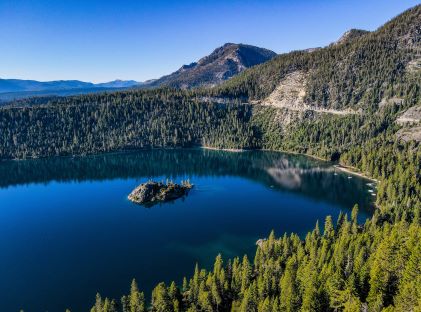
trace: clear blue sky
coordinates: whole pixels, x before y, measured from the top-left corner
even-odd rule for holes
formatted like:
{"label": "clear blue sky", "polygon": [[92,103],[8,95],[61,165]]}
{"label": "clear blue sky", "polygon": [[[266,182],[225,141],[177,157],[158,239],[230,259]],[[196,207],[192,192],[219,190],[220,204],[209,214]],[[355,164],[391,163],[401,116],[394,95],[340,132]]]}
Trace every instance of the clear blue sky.
{"label": "clear blue sky", "polygon": [[252,0],[172,1],[156,0],[152,1],[63,0],[0,0],[0,78],[36,79],[40,80],[75,79],[98,82],[120,79],[132,79],[140,81],[158,77],[176,70],[182,65],[196,60],[226,42],[247,43],[267,48],[279,53],[293,50],[326,45],[335,40],[345,31],[351,28],[374,30],[385,22],[418,2],[411,0],[304,0],[278,1]]}

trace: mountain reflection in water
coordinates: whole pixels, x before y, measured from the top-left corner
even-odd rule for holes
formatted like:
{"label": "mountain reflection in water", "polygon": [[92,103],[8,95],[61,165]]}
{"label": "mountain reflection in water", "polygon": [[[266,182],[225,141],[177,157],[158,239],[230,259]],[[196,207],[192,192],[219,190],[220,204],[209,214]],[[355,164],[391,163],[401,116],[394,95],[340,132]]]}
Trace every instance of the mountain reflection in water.
{"label": "mountain reflection in water", "polygon": [[248,151],[240,153],[231,153],[222,151],[195,149],[182,149],[164,150],[163,149],[79,157],[61,157],[21,161],[8,161],[0,162],[0,187],[4,188],[15,185],[41,183],[79,181],[97,181],[117,179],[129,179],[139,177],[146,177],[151,178],[164,176],[170,179],[182,176],[236,176],[254,180],[276,189],[303,193],[315,199],[322,199],[331,202],[340,202],[344,207],[349,207],[356,203],[365,208],[371,210],[373,198],[368,196],[362,198],[360,194],[365,191],[365,184],[361,183],[361,179],[347,179],[347,174],[337,171],[331,163],[320,161],[301,155],[294,155],[276,152],[260,151]]}

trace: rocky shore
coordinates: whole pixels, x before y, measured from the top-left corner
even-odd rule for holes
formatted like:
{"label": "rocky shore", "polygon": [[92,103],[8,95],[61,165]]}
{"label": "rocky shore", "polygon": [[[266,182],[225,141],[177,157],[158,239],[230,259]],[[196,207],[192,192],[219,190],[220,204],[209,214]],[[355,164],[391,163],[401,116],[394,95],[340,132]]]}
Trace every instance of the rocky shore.
{"label": "rocky shore", "polygon": [[193,186],[189,181],[182,181],[180,185],[172,182],[168,182],[167,185],[161,182],[149,181],[141,184],[137,187],[128,195],[128,199],[133,202],[139,204],[152,205],[157,203],[162,202],[173,200],[187,195],[190,190]]}

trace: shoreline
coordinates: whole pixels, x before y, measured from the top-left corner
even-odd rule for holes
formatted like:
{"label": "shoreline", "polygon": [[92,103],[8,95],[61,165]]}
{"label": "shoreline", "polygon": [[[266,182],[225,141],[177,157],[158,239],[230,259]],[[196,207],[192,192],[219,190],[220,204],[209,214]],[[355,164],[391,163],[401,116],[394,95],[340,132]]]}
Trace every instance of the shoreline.
{"label": "shoreline", "polygon": [[213,150],[222,151],[238,153],[245,152],[249,150],[241,149],[235,149],[219,148],[207,146],[201,146],[199,147],[200,149]]}
{"label": "shoreline", "polygon": [[[108,151],[96,153],[92,153],[69,155],[57,155],[37,157],[20,158],[6,159],[0,159],[0,162],[15,161],[20,161],[35,160],[53,158],[59,157],[60,158],[69,158],[88,157],[92,157],[109,154],[134,153],[139,151],[152,150],[167,150],[190,149],[200,149],[207,150],[222,151],[234,153],[240,153],[250,151],[263,151],[285,153],[283,154],[299,155],[311,158],[317,160],[329,163],[335,163],[331,161],[315,155],[285,150],[259,149],[240,149],[220,148],[208,146],[198,146],[194,147],[161,147],[151,148],[129,149],[125,149],[112,151]],[[333,164],[334,168],[347,173],[361,177],[374,182],[379,183],[380,181],[363,173],[359,172],[357,168],[340,164]]]}
{"label": "shoreline", "polygon": [[343,172],[344,172],[361,177],[374,182],[379,183],[380,181],[376,179],[366,175],[358,171],[357,172],[357,168],[349,166],[346,166],[339,164],[333,166],[335,167],[335,168]]}
{"label": "shoreline", "polygon": [[[63,155],[55,155],[41,156],[21,158],[0,158],[0,162],[14,161],[18,162],[20,161],[37,160],[53,158],[70,158],[89,157],[93,157],[97,156],[115,154],[134,153],[142,151],[161,150],[170,150],[201,149],[231,152],[235,152],[237,153],[251,151],[259,151],[264,149],[237,149],[219,148],[207,146],[199,146],[195,146],[181,147],[149,147],[141,148],[125,149],[108,151],[104,151],[100,152]],[[284,151],[268,150],[266,151],[282,152]]]}
{"label": "shoreline", "polygon": [[[300,155],[315,159],[315,160],[319,160],[325,162],[331,163],[333,162],[329,160],[315,155],[305,153],[301,153],[292,151],[281,151],[279,152],[293,155]],[[266,151],[270,151],[272,150],[268,150]]]}
{"label": "shoreline", "polygon": [[263,149],[253,149],[250,151],[259,151],[274,152],[286,154],[302,156],[308,157],[313,159],[325,162],[331,163],[333,162],[329,160],[315,155],[304,153],[297,152],[286,150],[281,150]]}
{"label": "shoreline", "polygon": [[[142,151],[155,150],[181,150],[188,149],[221,151],[233,153],[239,153],[255,151],[263,151],[281,153],[306,157],[329,164],[336,170],[374,182],[378,184],[381,181],[360,172],[356,167],[343,165],[312,154],[296,152],[288,150],[257,149],[239,149],[219,148],[208,146],[201,146],[196,145],[191,147],[166,147],[144,148],[133,148],[95,153],[90,153],[70,155],[57,155],[37,157],[30,157],[22,159],[0,159],[0,162],[16,161],[18,162],[54,158],[76,158],[93,157],[110,154],[115,154],[134,153]],[[379,209],[379,206],[374,202],[374,207]]]}

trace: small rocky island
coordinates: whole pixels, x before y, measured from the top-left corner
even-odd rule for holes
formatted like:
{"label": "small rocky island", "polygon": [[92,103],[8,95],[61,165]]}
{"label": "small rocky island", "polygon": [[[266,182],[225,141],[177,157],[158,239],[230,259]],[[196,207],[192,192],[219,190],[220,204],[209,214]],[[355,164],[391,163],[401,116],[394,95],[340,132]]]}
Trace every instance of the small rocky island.
{"label": "small rocky island", "polygon": [[186,181],[181,181],[181,184],[177,184],[172,182],[167,182],[167,184],[160,182],[150,181],[143,183],[137,187],[128,195],[128,199],[133,202],[139,204],[149,205],[153,205],[158,203],[177,199],[184,196],[188,194],[188,193],[193,186],[188,180]]}

